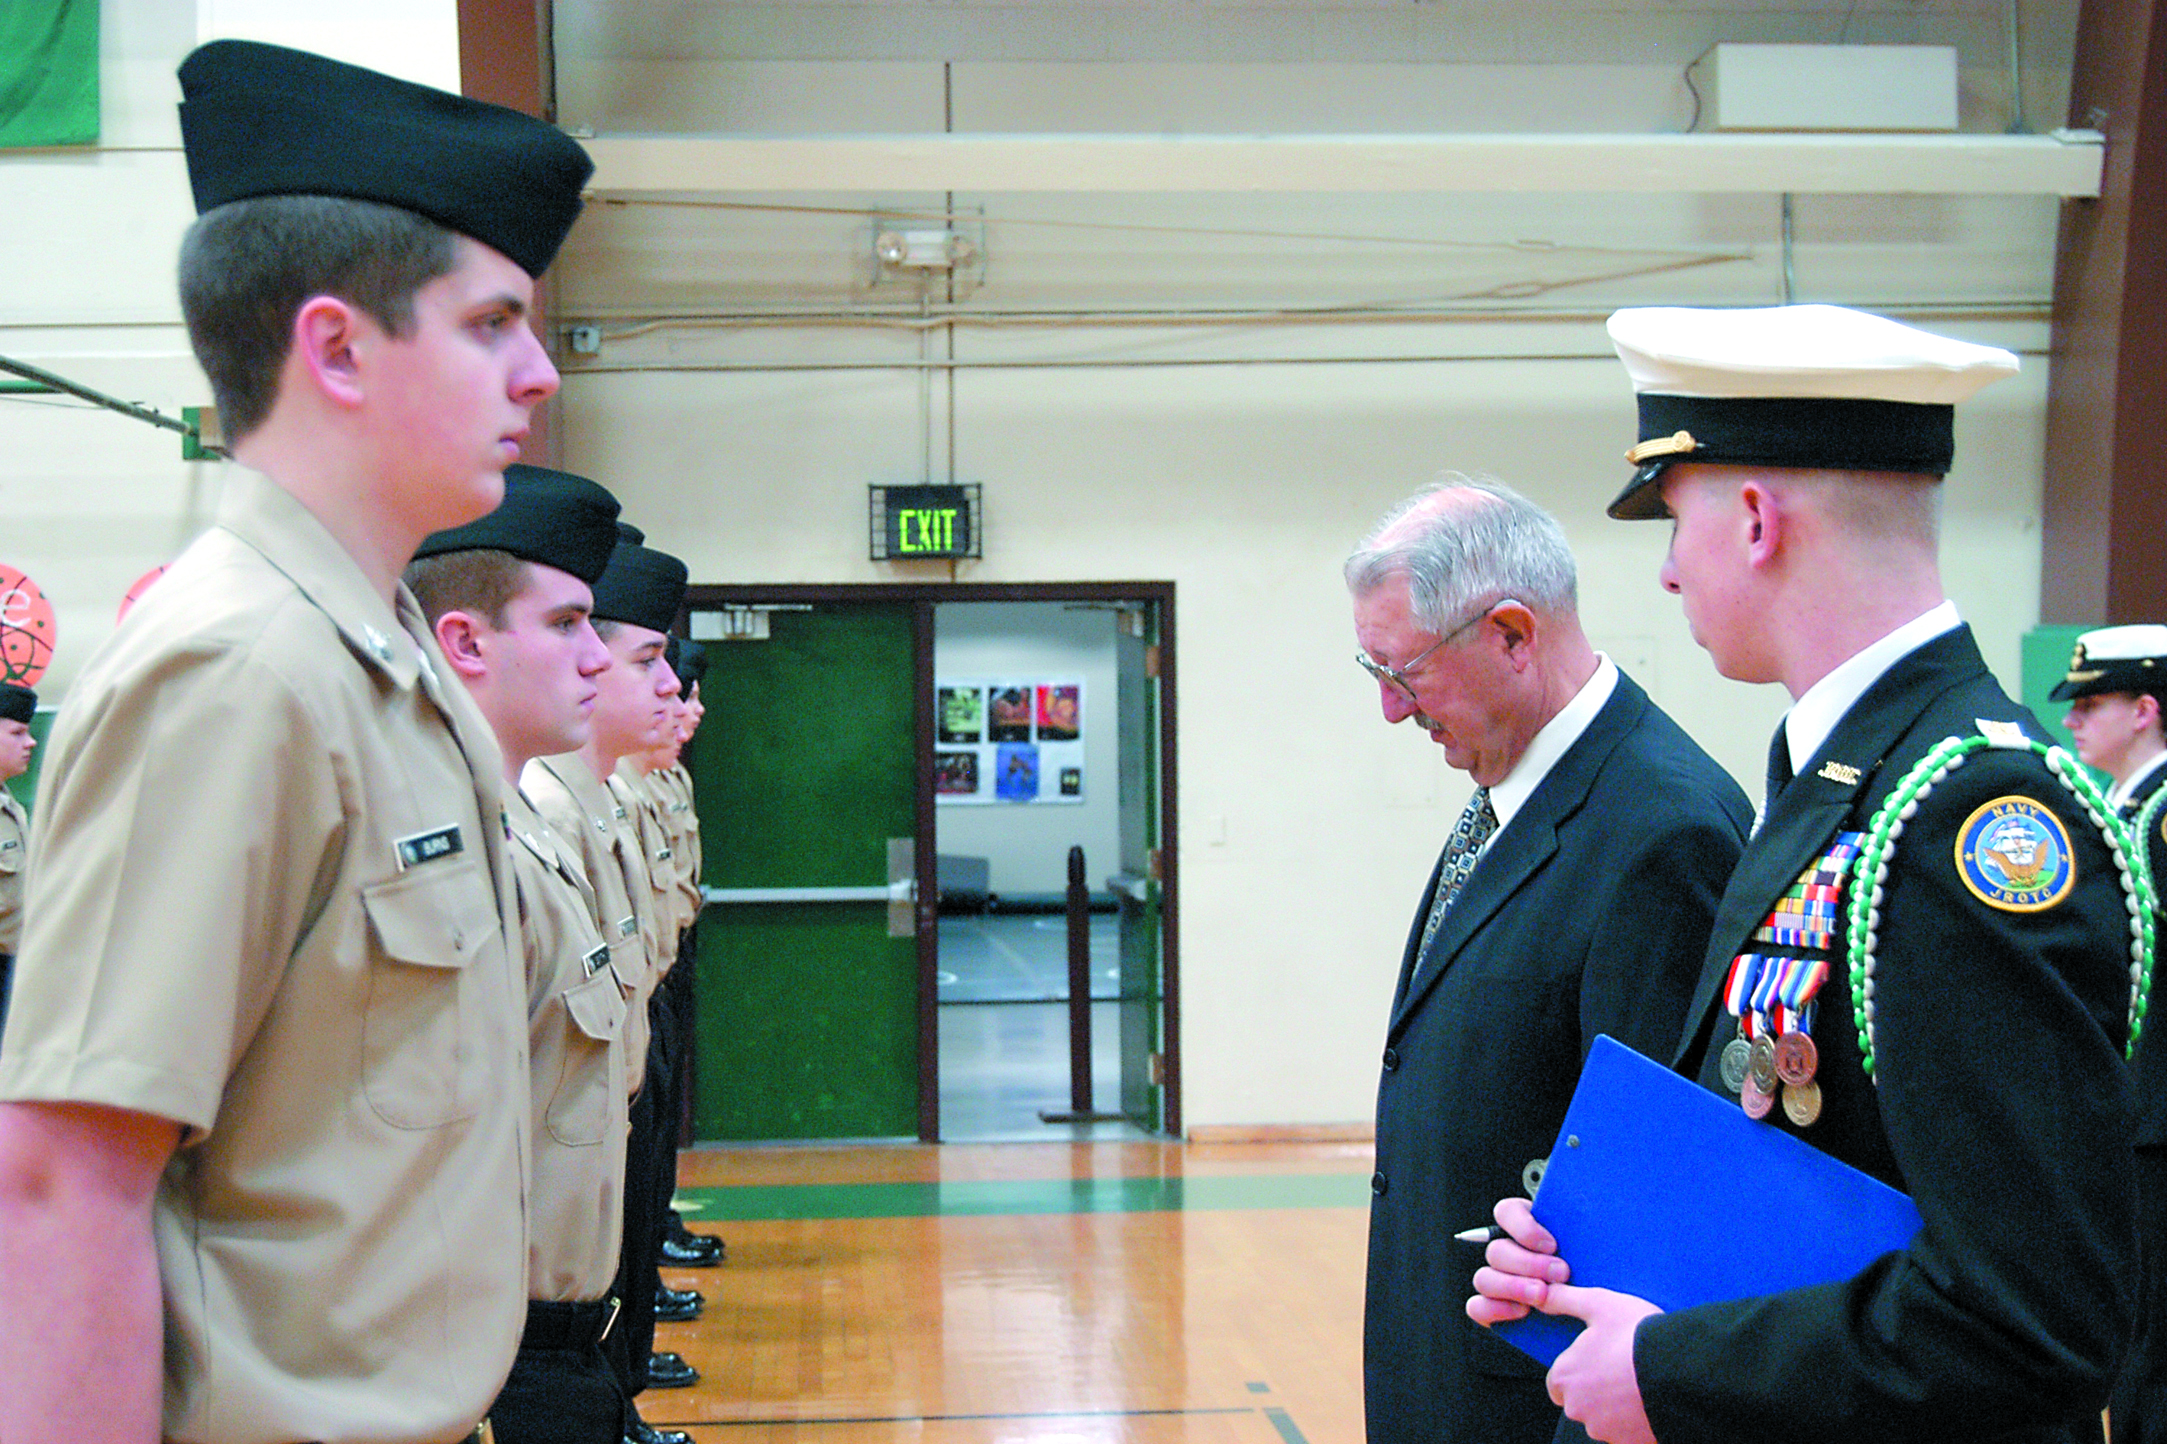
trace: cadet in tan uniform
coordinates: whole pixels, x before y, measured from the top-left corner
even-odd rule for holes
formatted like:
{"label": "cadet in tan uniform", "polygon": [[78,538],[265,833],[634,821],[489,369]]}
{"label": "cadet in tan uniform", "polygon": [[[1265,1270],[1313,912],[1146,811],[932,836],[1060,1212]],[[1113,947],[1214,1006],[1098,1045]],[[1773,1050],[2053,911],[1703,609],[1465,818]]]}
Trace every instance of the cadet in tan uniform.
{"label": "cadet in tan uniform", "polygon": [[502,762],[487,725],[446,665],[399,574],[422,537],[489,512],[555,372],[527,321],[534,285],[577,215],[590,164],[576,143],[532,118],[280,47],[220,40],[182,64],[182,134],[200,216],[182,247],[182,305],[240,466],[227,473],[214,524],[176,560],[70,688],[42,780],[14,1001],[0,1066],[0,1439],[170,1441],[182,1444],[440,1444],[472,1435],[511,1364],[526,1298],[526,1012],[501,821]]}
{"label": "cadet in tan uniform", "polygon": [[[28,821],[21,804],[4,785],[0,786],[0,1029],[5,1026],[14,952],[19,949],[22,926],[22,891]],[[36,694],[31,688],[11,683],[0,683],[0,785],[11,781],[26,771],[37,743],[29,728],[35,714]]]}
{"label": "cadet in tan uniform", "polygon": [[[655,748],[622,759],[611,785],[638,799],[664,933],[674,940],[674,958],[657,990],[654,1035],[663,1038],[657,1072],[651,1069],[650,1085],[656,1087],[657,1116],[673,1124],[682,1117],[686,1103],[695,1025],[693,925],[700,910],[696,823],[691,813],[689,781],[678,760],[690,732],[691,694],[704,667],[704,649],[697,642],[671,636],[666,655],[681,682],[680,695],[670,699],[670,716],[665,736]],[[719,1264],[725,1254],[722,1239],[689,1231],[675,1207],[664,1209],[658,1261],[667,1267],[702,1268]],[[704,1300],[697,1290],[662,1286],[657,1293],[656,1318],[666,1321],[697,1318]],[[677,1127],[665,1127],[661,1144],[667,1156],[659,1176],[674,1181]]]}
{"label": "cadet in tan uniform", "polygon": [[406,575],[450,664],[471,692],[503,749],[506,775],[505,813],[528,984],[533,1171],[529,1197],[529,1303],[519,1354],[489,1414],[500,1444],[616,1444],[623,1434],[625,1398],[601,1346],[617,1312],[610,1291],[619,1263],[627,1117],[622,1046],[626,1004],[598,929],[593,895],[577,851],[547,825],[517,790],[518,773],[532,757],[579,747],[591,737],[597,677],[611,661],[589,622],[591,590],[615,543],[616,499],[594,482],[561,472],[515,465],[507,470],[505,502],[489,516],[424,540]]}
{"label": "cadet in tan uniform", "polygon": [[[670,1184],[658,1180],[660,1127],[653,1090],[644,1086],[651,1054],[651,998],[661,976],[662,960],[651,879],[632,819],[606,782],[621,756],[653,746],[667,720],[666,700],[678,687],[664,657],[666,635],[681,603],[687,572],[679,560],[622,537],[633,530],[620,523],[621,539],[594,591],[594,622],[611,654],[612,668],[600,676],[592,740],[576,753],[538,759],[527,767],[521,782],[543,815],[568,836],[577,831],[586,866],[605,910],[625,907],[617,930],[637,941],[641,963],[619,975],[630,992],[627,1028],[627,1086],[633,1097],[626,1178],[623,1245],[616,1291],[624,1310],[608,1350],[629,1396],[646,1387],[690,1384],[698,1374],[674,1353],[651,1358],[654,1302],[659,1283],[655,1254],[658,1187],[666,1205]],[[651,1442],[652,1430],[628,1407],[626,1437]]]}

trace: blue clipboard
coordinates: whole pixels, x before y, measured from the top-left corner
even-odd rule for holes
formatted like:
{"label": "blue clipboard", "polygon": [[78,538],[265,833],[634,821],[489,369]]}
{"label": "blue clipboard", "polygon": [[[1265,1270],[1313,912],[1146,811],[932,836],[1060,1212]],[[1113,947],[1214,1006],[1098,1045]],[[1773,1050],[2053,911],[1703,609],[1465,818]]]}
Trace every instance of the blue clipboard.
{"label": "blue clipboard", "polygon": [[[1533,1213],[1556,1238],[1578,1284],[1627,1292],[1670,1310],[1702,1303],[1749,1297],[1848,1278],[1885,1253],[1906,1248],[1922,1223],[1909,1197],[1789,1134],[1747,1116],[1734,1100],[1719,1096],[1604,1035],[1594,1042],[1537,1192]],[[1553,1361],[1585,1327],[1576,1319],[1534,1314],[1493,1331],[1545,1365]]]}

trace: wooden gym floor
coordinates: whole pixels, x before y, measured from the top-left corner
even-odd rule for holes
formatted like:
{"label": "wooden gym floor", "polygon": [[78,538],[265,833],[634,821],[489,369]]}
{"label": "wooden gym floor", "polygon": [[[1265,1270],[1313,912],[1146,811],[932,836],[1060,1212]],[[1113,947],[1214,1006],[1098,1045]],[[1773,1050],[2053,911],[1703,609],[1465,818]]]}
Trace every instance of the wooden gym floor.
{"label": "wooden gym floor", "polygon": [[717,1269],[665,1270],[666,1282],[707,1295],[701,1319],[658,1327],[657,1348],[681,1351],[704,1376],[693,1388],[643,1393],[640,1408],[650,1424],[688,1429],[701,1444],[1006,1444],[1353,1444],[1361,1439],[1360,1329],[1371,1149],[1367,1143],[1086,1143],[689,1150],[682,1159],[680,1202],[692,1227],[724,1238],[728,1257]]}

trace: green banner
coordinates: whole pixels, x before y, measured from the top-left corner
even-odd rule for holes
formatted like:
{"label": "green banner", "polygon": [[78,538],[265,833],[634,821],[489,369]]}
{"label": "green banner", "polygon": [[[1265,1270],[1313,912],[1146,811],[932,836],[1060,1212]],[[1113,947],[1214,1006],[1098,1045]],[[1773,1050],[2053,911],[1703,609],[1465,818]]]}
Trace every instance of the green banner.
{"label": "green banner", "polygon": [[99,137],[99,0],[7,0],[0,4],[0,148],[28,148],[95,144]]}

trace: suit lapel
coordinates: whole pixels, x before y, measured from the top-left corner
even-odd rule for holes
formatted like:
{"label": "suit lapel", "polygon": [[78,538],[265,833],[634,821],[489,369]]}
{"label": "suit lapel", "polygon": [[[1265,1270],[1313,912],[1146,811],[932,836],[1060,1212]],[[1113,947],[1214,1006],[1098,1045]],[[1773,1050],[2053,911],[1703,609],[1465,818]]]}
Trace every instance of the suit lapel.
{"label": "suit lapel", "polygon": [[1621,671],[1611,696],[1573,745],[1561,756],[1509,824],[1502,828],[1481,858],[1423,957],[1414,957],[1437,883],[1438,869],[1434,869],[1407,945],[1392,1027],[1396,1031],[1460,953],[1499,910],[1558,852],[1557,827],[1584,804],[1600,767],[1649,706],[1645,693]]}

